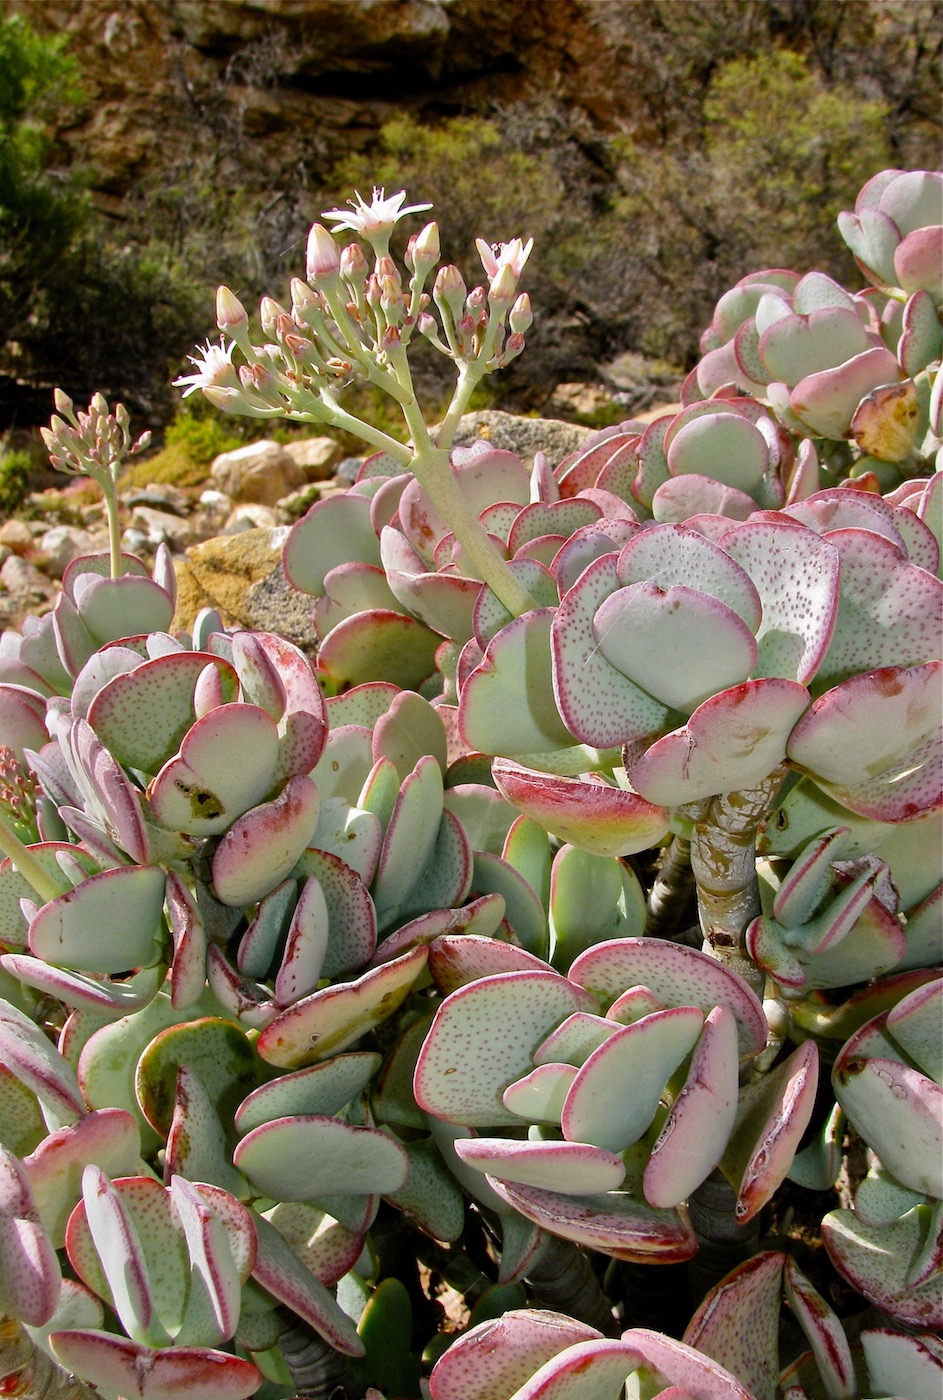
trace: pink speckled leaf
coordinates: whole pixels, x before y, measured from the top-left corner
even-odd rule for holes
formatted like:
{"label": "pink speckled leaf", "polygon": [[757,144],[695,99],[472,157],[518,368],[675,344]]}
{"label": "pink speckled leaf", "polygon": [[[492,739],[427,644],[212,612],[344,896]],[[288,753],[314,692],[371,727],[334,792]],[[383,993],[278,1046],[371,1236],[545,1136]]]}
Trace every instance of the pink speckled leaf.
{"label": "pink speckled leaf", "polygon": [[363,1035],[395,1012],[424,968],[428,957],[428,948],[420,945],[391,962],[370,970],[356,980],[314,992],[283,1012],[262,1031],[257,1043],[257,1051],[265,1061],[281,1068],[300,1068],[350,1046]]}
{"label": "pink speckled leaf", "polygon": [[758,999],[740,978],[715,959],[697,950],[655,939],[626,938],[599,945],[581,954],[570,968],[569,980],[587,988],[606,1005],[631,986],[649,987],[665,1006],[696,1006],[706,1014],[716,1006],[725,1006],[733,1012],[738,1024],[739,1053],[741,1060],[759,1054],[766,1042],[767,1023]]}
{"label": "pink speckled leaf", "polygon": [[741,618],[751,633],[755,633],[761,622],[762,606],[756,588],[749,576],[722,548],[699,533],[678,525],[666,524],[638,532],[624,546],[618,558],[618,578],[623,587],[653,579],[663,588],[678,585],[699,591],[723,604]]}
{"label": "pink speckled leaf", "polygon": [[86,722],[79,718],[59,736],[66,760],[85,798],[87,812],[100,818],[109,833],[127,855],[140,864],[147,864],[149,857],[149,839],[145,824],[140,793]]}
{"label": "pink speckled leaf", "polygon": [[339,689],[372,682],[389,682],[405,689],[416,689],[435,672],[435,652],[443,639],[424,624],[400,612],[374,608],[369,611],[355,614],[335,625],[323,640],[318,652],[318,665],[328,673]]}
{"label": "pink speckled leaf", "polygon": [[639,1353],[621,1341],[606,1339],[579,1343],[545,1364],[515,1393],[514,1400],[611,1400],[616,1386],[620,1391],[629,1374],[636,1369],[642,1359]]}
{"label": "pink speckled leaf", "polygon": [[243,1400],[254,1393],[262,1383],[262,1375],[254,1365],[228,1353],[202,1347],[152,1348],[109,1333],[92,1330],[75,1329],[52,1332],[50,1339],[55,1355],[65,1366],[101,1389],[105,1395],[122,1396],[126,1400],[179,1400],[183,1393],[191,1400]]}
{"label": "pink speckled leaf", "polygon": [[517,1141],[512,1139],[477,1137],[456,1142],[455,1150],[466,1163],[501,1180],[553,1190],[566,1194],[585,1195],[618,1189],[625,1177],[625,1167],[620,1157],[602,1148],[579,1142]]}
{"label": "pink speckled leaf", "polygon": [[784,382],[791,388],[806,376],[830,369],[866,351],[871,343],[857,312],[849,307],[836,305],[813,310],[807,315],[795,315],[781,318],[768,327],[759,338],[759,352],[771,379]]}
{"label": "pink speckled leaf", "polygon": [[715,1361],[670,1336],[640,1328],[633,1328],[622,1334],[622,1340],[640,1353],[647,1367],[654,1371],[658,1381],[678,1388],[696,1400],[756,1400],[733,1374]]}
{"label": "pink speckled leaf", "polygon": [[61,1271],[54,1247],[42,1224],[26,1170],[11,1151],[0,1144],[0,1309],[32,1326],[42,1326],[53,1315],[60,1290]]}
{"label": "pink speckled leaf", "polygon": [[564,1315],[540,1309],[510,1310],[499,1318],[480,1323],[456,1339],[435,1365],[430,1380],[431,1400],[506,1400],[549,1360],[582,1342],[602,1339],[597,1331]]}
{"label": "pink speckled leaf", "polygon": [[832,641],[818,675],[819,683],[834,683],[857,673],[885,666],[915,666],[938,655],[943,614],[943,584],[927,571],[907,561],[891,541],[866,530],[852,528],[836,530],[827,536],[841,556],[841,586],[838,616]]}
{"label": "pink speckled leaf", "polygon": [[434,757],[428,754],[421,757],[415,768],[401,783],[388,824],[373,889],[379,926],[384,927],[394,920],[407,901],[412,887],[432,860],[442,818],[443,772]]}
{"label": "pink speckled leaf", "polygon": [[937,225],[914,229],[903,238],[894,255],[894,267],[898,284],[907,294],[926,289],[938,303],[943,291],[943,279],[940,268],[943,263],[943,227]]}
{"label": "pink speckled leaf", "polygon": [[667,707],[688,713],[711,695],[748,678],[757,661],[757,646],[752,632],[731,608],[698,590],[679,585],[665,586],[647,579],[615,591],[600,604],[593,621],[593,631],[601,654],[613,667]]}
{"label": "pink speckled leaf", "polygon": [[694,801],[726,791],[748,789],[758,785],[786,758],[788,738],[811,701],[806,688],[791,680],[769,677],[745,682],[708,698],[696,709],[686,725],[659,739],[635,756],[638,750],[626,751],[626,769],[633,786],[649,801],[667,807]]}
{"label": "pink speckled leaf", "polygon": [[[215,708],[193,724],[182,742],[179,754],[167,762],[149,785],[148,794],[152,816],[158,824],[197,836],[220,835],[245,811],[265,798],[273,784],[279,738],[275,723],[265,711],[256,706],[238,703]],[[239,763],[233,763],[233,754],[239,754]]]}
{"label": "pink speckled leaf", "polygon": [[273,1120],[294,1115],[334,1115],[359,1096],[379,1066],[382,1058],[375,1052],[355,1052],[337,1056],[330,1060],[269,1081],[250,1093],[237,1109],[234,1119],[237,1130],[242,1134]]}
{"label": "pink speckled leaf", "polygon": [[482,586],[481,580],[453,573],[429,572],[424,562],[400,532],[392,527],[384,527],[380,540],[382,563],[388,583],[399,605],[442,636],[465,642],[473,633],[473,611]]}
{"label": "pink speckled leaf", "polygon": [[203,652],[178,652],[140,663],[134,670],[116,676],[101,689],[89,707],[87,716],[89,724],[119,762],[147,773],[155,773],[177,750],[187,731],[194,722],[194,693],[198,681],[208,664],[216,669],[228,700],[234,700],[237,687],[235,674],[228,664]]}
{"label": "pink speckled leaf", "polygon": [[693,473],[712,476],[724,485],[749,493],[757,487],[769,464],[769,450],[763,435],[747,418],[735,413],[715,411],[693,417],[673,430],[666,441],[668,466],[674,478]]}
{"label": "pink speckled leaf", "polygon": [[778,1360],[782,1270],[786,1256],[777,1251],[765,1251],[739,1265],[709,1291],[694,1313],[684,1333],[683,1340],[685,1344],[722,1365],[739,1379],[757,1400],[775,1400],[779,1368]]}
{"label": "pink speckled leaf", "polygon": [[925,1074],[939,1083],[943,1083],[943,990],[943,979],[937,979],[926,984],[902,998],[888,1014],[885,1029]]}
{"label": "pink speckled leaf", "polygon": [[377,935],[375,906],[365,885],[341,858],[324,850],[308,849],[303,852],[297,867],[297,874],[318,880],[326,904],[330,931],[321,976],[333,979],[348,975],[364,967],[376,948]]}
{"label": "pink speckled leaf", "polygon": [[[650,1015],[615,1032],[593,1051],[580,1069],[568,1093],[562,1113],[562,1130],[569,1141],[594,1144],[619,1154],[639,1139],[650,1125],[669,1079],[693,1048],[704,1022],[703,1014],[695,1007],[677,1007]],[[632,1095],[620,1093],[618,1085],[632,1084]]]}
{"label": "pink speckled leaf", "polygon": [[904,373],[910,376],[916,375],[941,355],[943,348],[943,334],[933,300],[928,291],[921,289],[914,292],[905,306],[902,321],[902,334],[898,346],[898,357]]}
{"label": "pink speckled leaf", "polygon": [[444,934],[434,940],[430,949],[429,970],[439,991],[446,995],[469,983],[500,973],[518,971],[547,971],[547,964],[540,958],[520,947],[493,938],[470,934]]}
{"label": "pink speckled leaf", "polygon": [[388,583],[383,569],[378,566],[354,561],[336,566],[325,575],[324,583],[325,593],[315,601],[311,616],[315,632],[319,639],[324,638],[335,626],[358,613],[375,609],[398,611],[399,604]]}
{"label": "pink speckled leaf", "polygon": [[600,604],[620,587],[616,555],[607,553],[590,564],[562,599],[551,628],[553,684],[558,709],[572,735],[582,742],[603,748],[621,745],[636,736],[660,732],[666,725],[670,709],[647,694],[606,660],[599,650],[592,621]]}
{"label": "pink speckled leaf", "polygon": [[42,906],[30,923],[29,942],[31,954],[53,964],[64,965],[83,972],[115,974],[153,965],[160,955],[163,931],[162,914],[165,879],[164,871],[159,867],[122,866],[89,877],[68,893]]}
{"label": "pink speckled leaf", "polygon": [[174,601],[164,589],[150,579],[126,573],[115,579],[79,572],[72,585],[72,598],[87,629],[98,644],[130,636],[169,631],[174,613]]}
{"label": "pink speckled leaf", "polygon": [[569,1196],[533,1187],[502,1182],[490,1175],[487,1179],[499,1198],[530,1220],[554,1234],[599,1251],[612,1257],[636,1263],[675,1263],[690,1259],[697,1250],[696,1239],[686,1216],[676,1210],[655,1210],[642,1200],[620,1192],[610,1192],[589,1196]]}
{"label": "pink speckled leaf", "polygon": [[907,1327],[938,1330],[943,1328],[943,1301],[937,1276],[915,1285],[910,1277],[912,1267],[925,1245],[926,1221],[921,1211],[912,1209],[890,1224],[871,1224],[859,1219],[852,1210],[834,1210],[822,1220],[822,1236],[831,1261],[843,1278],[891,1318]]}
{"label": "pink speckled leaf", "polygon": [[1,684],[0,689],[0,740],[22,760],[24,748],[40,749],[48,742],[49,736],[45,722],[45,702],[41,697],[17,685]]}
{"label": "pink speckled leaf", "polygon": [[462,738],[472,749],[485,753],[532,753],[563,748],[572,744],[572,738],[554,702],[551,669],[550,629],[555,615],[551,609],[536,609],[512,621],[488,644],[482,661],[462,687],[459,705],[459,725]]}
{"label": "pink speckled leaf", "polygon": [[353,1323],[341,1309],[332,1294],[295,1254],[288,1243],[268,1220],[258,1217],[256,1223],[258,1242],[258,1253],[252,1276],[271,1294],[310,1325],[335,1349],[347,1356],[363,1356],[364,1350]]}
{"label": "pink speckled leaf", "polygon": [[693,1055],[685,1084],[675,1099],[663,1128],[650,1154],[644,1171],[643,1188],[646,1199],[654,1207],[669,1207],[679,1204],[703,1181],[719,1162],[736,1117],[738,1090],[737,1028],[733,1012],[718,1005],[707,1017]]}
{"label": "pink speckled leaf", "polygon": [[309,844],[316,828],[320,801],[317,787],[310,777],[301,774],[291,777],[275,799],[252,808],[233,823],[219,842],[212,860],[213,884],[217,898],[224,904],[237,907],[256,902],[272,891],[290,873]]}
{"label": "pink speckled leaf", "polygon": [[119,1193],[101,1170],[93,1164],[88,1164],[83,1171],[82,1188],[86,1225],[98,1258],[107,1287],[106,1296],[125,1330],[134,1341],[147,1345],[163,1345],[171,1340],[157,1312],[144,1249],[132,1217]]}
{"label": "pink speckled leaf", "polygon": [[140,1131],[134,1118],[124,1110],[110,1108],[90,1112],[76,1122],[50,1133],[22,1163],[30,1181],[40,1218],[55,1247],[60,1248],[64,1242],[66,1222],[71,1211],[81,1196],[81,1178],[84,1167],[92,1161],[112,1178],[133,1173],[137,1167],[141,1151]]}
{"label": "pink speckled leaf", "polygon": [[822,695],[796,725],[788,741],[787,752],[791,762],[811,775],[828,793],[853,811],[883,821],[908,820],[940,806],[940,724],[943,717],[940,684],[941,662],[930,662],[920,667],[891,666],[853,677]]}
{"label": "pink speckled leaf", "polygon": [[42,959],[16,953],[0,955],[0,965],[15,976],[24,986],[31,987],[63,1002],[65,1006],[80,1009],[112,1019],[140,1010],[151,1001],[163,982],[166,969],[159,964],[117,981],[109,981],[98,975],[85,975],[50,965]]}
{"label": "pink speckled leaf", "polygon": [[722,1170],[732,1183],[739,1182],[736,1218],[742,1224],[752,1219],[773,1195],[787,1174],[813,1111],[817,1086],[818,1052],[814,1042],[806,1041],[776,1068],[741,1090],[737,1121],[722,1162]]}
{"label": "pink speckled leaf", "polygon": [[833,1068],[833,1086],[837,1100],[870,1147],[876,1152],[885,1168],[909,1189],[938,1198],[943,1195],[943,1089],[926,1075],[887,1055],[869,1053],[865,1038],[874,1030],[884,1028],[886,1014],[869,1022],[843,1046]]}
{"label": "pink speckled leaf", "polygon": [[492,767],[494,781],[504,797],[529,818],[561,839],[598,856],[612,856],[629,854],[657,845],[668,831],[669,816],[665,810],[635,793],[601,783],[541,773],[504,759],[496,759]]}
{"label": "pink speckled leaf", "polygon": [[865,395],[880,385],[899,381],[900,373],[895,356],[881,345],[866,350],[833,369],[828,369],[803,377],[792,390],[789,401],[792,411],[816,436],[835,439],[844,438],[858,404]]}
{"label": "pink speckled leaf", "polygon": [[74,1069],[52,1044],[39,1025],[14,1005],[0,998],[0,1056],[5,1067],[51,1111],[59,1122],[71,1123],[88,1111]]}
{"label": "pink speckled leaf", "polygon": [[687,474],[663,483],[656,492],[652,504],[653,515],[659,523],[686,523],[690,526],[692,517],[707,513],[720,515],[733,520],[745,520],[756,508],[756,502],[743,491],[724,485],[713,478],[697,474]]}
{"label": "pink speckled leaf", "polygon": [[578,1070],[575,1065],[553,1062],[541,1064],[507,1087],[502,1097],[503,1103],[512,1113],[529,1122],[546,1122],[560,1125],[564,1102]]}
{"label": "pink speckled leaf", "polygon": [[234,1163],[260,1194],[277,1201],[318,1200],[334,1195],[385,1194],[402,1186],[408,1174],[408,1160],[402,1146],[388,1135],[371,1128],[354,1126],[337,1118],[321,1115],[293,1115],[260,1125],[242,1138],[233,1155]]}
{"label": "pink speckled leaf", "polygon": [[860,1338],[872,1391],[911,1396],[916,1400],[937,1400],[943,1378],[943,1362],[938,1345],[934,1346],[935,1339],[929,1336],[915,1337],[887,1328],[868,1328],[862,1332]]}
{"label": "pink speckled leaf", "polygon": [[315,767],[324,749],[328,726],[326,705],[312,664],[298,647],[276,634],[264,632],[236,632],[232,641],[234,666],[242,683],[244,698],[266,710],[277,723],[279,736],[279,753],[275,776],[276,783],[296,774],[307,774]]}
{"label": "pink speckled leaf", "polygon": [[304,592],[317,596],[323,593],[325,576],[333,567],[352,561],[360,561],[380,567],[379,541],[371,523],[371,504],[369,498],[347,492],[318,501],[290,530],[283,552],[283,567],[290,582]]}
{"label": "pink speckled leaf", "polygon": [[413,1082],[417,1102],[425,1111],[452,1122],[475,1126],[490,1126],[520,1122],[501,1102],[504,1090],[532,1067],[532,1054],[557,1022],[577,1009],[594,1009],[593,999],[555,972],[521,971],[488,977],[452,992],[438,1010],[418,1060]]}
{"label": "pink speckled leaf", "polygon": [[839,557],[833,546],[812,531],[786,521],[765,520],[746,523],[723,537],[723,547],[747,572],[758,590],[764,616],[756,635],[760,653],[752,676],[780,676],[806,685],[817,670],[828,647],[837,617],[840,568]]}
{"label": "pink speckled leaf", "polygon": [[287,1006],[317,988],[328,944],[329,930],[329,916],[325,898],[320,885],[316,879],[309,877],[303,884],[289,927],[284,954],[274,982],[275,999],[280,1007]]}
{"label": "pink speckled leaf", "polygon": [[829,1396],[845,1396],[854,1393],[856,1386],[855,1372],[850,1347],[838,1317],[798,1267],[792,1257],[786,1257],[784,1269],[785,1296],[809,1341]]}
{"label": "pink speckled leaf", "polygon": [[202,993],[206,977],[207,933],[194,897],[176,871],[168,869],[165,893],[166,911],[174,947],[171,975],[171,990],[174,1007],[183,1008],[193,1005]]}

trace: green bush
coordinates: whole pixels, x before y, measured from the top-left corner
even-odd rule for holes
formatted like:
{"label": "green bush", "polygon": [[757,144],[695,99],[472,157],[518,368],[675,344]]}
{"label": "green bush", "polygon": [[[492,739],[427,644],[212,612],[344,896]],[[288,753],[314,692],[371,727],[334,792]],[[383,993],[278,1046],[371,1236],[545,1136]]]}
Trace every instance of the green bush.
{"label": "green bush", "polygon": [[0,514],[9,515],[13,513],[20,507],[29,488],[31,475],[34,466],[30,453],[23,449],[10,449],[0,442]]}

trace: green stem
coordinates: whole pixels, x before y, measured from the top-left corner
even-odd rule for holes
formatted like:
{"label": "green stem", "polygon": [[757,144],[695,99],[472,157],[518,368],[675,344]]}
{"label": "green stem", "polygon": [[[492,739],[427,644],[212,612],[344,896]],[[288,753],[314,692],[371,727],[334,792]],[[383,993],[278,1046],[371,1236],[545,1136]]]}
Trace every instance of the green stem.
{"label": "green stem", "polygon": [[436,443],[440,448],[447,449],[451,447],[459,422],[464,413],[475,389],[483,376],[483,371],[477,361],[461,366],[456,387],[445,417],[440,425],[436,435]]}
{"label": "green stem", "polygon": [[103,492],[108,524],[110,555],[110,574],[112,579],[118,579],[121,575],[121,550],[119,508],[117,489],[115,483],[110,483],[104,487]]}
{"label": "green stem", "polygon": [[43,902],[48,902],[59,897],[63,891],[59,884],[48,874],[32,851],[22,842],[12,829],[4,816],[0,813],[0,852],[11,860],[20,875],[27,881]]}
{"label": "green stem", "polygon": [[[386,452],[405,467],[410,467],[412,456],[410,449],[387,434],[369,425],[340,407],[327,390],[322,390],[320,398],[329,411],[331,424],[359,438],[378,449]],[[299,413],[290,416],[313,421],[325,422],[324,418]]]}
{"label": "green stem", "polygon": [[514,618],[536,608],[538,604],[511,571],[497,548],[484,530],[461,490],[451,469],[449,451],[430,446],[417,449],[410,466],[434,506],[446,522],[477,574],[493,591]]}

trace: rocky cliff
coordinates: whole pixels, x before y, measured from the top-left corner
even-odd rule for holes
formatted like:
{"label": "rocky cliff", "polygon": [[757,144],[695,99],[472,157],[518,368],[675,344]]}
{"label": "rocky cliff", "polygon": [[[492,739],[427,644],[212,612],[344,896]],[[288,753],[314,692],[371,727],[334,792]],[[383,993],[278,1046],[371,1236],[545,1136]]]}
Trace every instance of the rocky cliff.
{"label": "rocky cliff", "polygon": [[593,125],[618,123],[632,105],[632,88],[624,81],[629,8],[620,0],[118,0],[12,0],[11,8],[24,14],[39,31],[69,34],[70,47],[81,63],[85,102],[71,126],[58,132],[64,151],[92,170],[98,204],[117,215],[135,187],[158,176],[177,153],[212,144],[222,162],[238,163],[240,182],[273,199],[290,183],[317,182],[342,153],[368,144],[384,121],[400,110],[425,116],[492,111],[495,103],[529,102],[548,96],[583,109]]}

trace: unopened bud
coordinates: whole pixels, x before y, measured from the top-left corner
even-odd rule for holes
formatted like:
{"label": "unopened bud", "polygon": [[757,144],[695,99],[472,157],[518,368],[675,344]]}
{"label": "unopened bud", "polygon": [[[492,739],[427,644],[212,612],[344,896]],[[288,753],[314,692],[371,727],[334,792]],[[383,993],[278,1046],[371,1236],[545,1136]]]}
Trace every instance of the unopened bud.
{"label": "unopened bud", "polygon": [[357,288],[362,285],[369,271],[367,261],[359,244],[353,243],[343,249],[340,260],[340,271],[343,278]]}
{"label": "unopened bud", "polygon": [[295,323],[291,316],[283,310],[277,317],[274,326],[274,331],[277,338],[281,340],[286,336],[292,334],[295,330]]}
{"label": "unopened bud", "polygon": [[503,304],[510,304],[514,298],[517,287],[517,278],[512,267],[506,263],[498,269],[495,277],[490,281],[489,299],[492,303]]}
{"label": "unopened bud", "polygon": [[392,324],[399,324],[402,320],[404,313],[404,301],[401,287],[397,281],[390,277],[382,277],[379,282],[380,298],[380,306],[388,322]]}
{"label": "unopened bud", "polygon": [[401,343],[401,333],[399,327],[392,325],[386,328],[381,338],[380,345],[381,350],[388,351],[397,348]]}
{"label": "unopened bud", "polygon": [[222,285],[217,288],[216,299],[216,307],[217,325],[222,332],[232,334],[246,326],[248,322],[248,315],[242,303],[228,287]]}
{"label": "unopened bud", "polygon": [[306,274],[309,281],[317,283],[321,279],[335,276],[340,271],[340,251],[332,235],[321,225],[316,223],[311,228],[308,237],[307,248]]}
{"label": "unopened bud", "polygon": [[525,339],[523,333],[515,332],[509,336],[505,345],[503,353],[500,358],[499,364],[503,366],[507,364],[521,353],[525,345]]}
{"label": "unopened bud", "polygon": [[74,407],[73,402],[69,396],[59,388],[54,389],[54,400],[57,411],[70,419],[74,417]]}
{"label": "unopened bud", "polygon": [[420,276],[424,276],[438,263],[440,256],[440,241],[438,228],[436,222],[430,222],[417,235],[413,244],[413,263],[416,271]]}
{"label": "unopened bud", "polygon": [[533,318],[530,299],[528,293],[522,293],[517,298],[513,305],[509,314],[508,322],[512,332],[524,334],[532,326]]}
{"label": "unopened bud", "polygon": [[366,300],[370,307],[375,310],[379,307],[380,301],[380,286],[378,277],[372,272],[367,279],[366,283],[365,294]]}
{"label": "unopened bud", "polygon": [[466,314],[473,317],[477,320],[485,310],[487,302],[487,296],[483,287],[477,285],[468,294],[466,301]]}
{"label": "unopened bud", "polygon": [[458,320],[462,316],[466,294],[466,285],[457,267],[451,264],[446,264],[439,269],[434,283],[433,294],[436,303],[447,306],[454,320]]}
{"label": "unopened bud", "polygon": [[264,296],[260,303],[260,316],[262,328],[265,335],[273,335],[278,316],[286,314],[285,308],[269,296]]}

